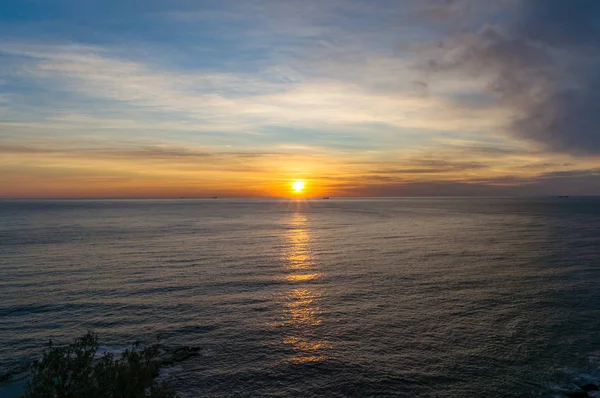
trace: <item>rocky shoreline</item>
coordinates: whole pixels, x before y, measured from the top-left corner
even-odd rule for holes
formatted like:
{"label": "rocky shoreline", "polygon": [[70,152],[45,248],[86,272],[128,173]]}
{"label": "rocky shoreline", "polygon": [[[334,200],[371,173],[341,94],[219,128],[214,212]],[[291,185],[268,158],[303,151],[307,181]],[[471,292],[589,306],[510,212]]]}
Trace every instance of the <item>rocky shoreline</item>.
{"label": "rocky shoreline", "polygon": [[600,389],[597,385],[589,383],[583,386],[578,391],[568,392],[564,394],[570,398],[581,398],[596,397],[600,397]]}
{"label": "rocky shoreline", "polygon": [[[191,358],[201,355],[201,347],[195,346],[183,346],[167,347],[162,345],[158,345],[160,352],[153,360],[157,365],[159,369],[167,369],[186,361]],[[18,366],[0,375],[0,388],[14,383],[25,382],[29,377],[32,363]],[[587,398],[600,397],[600,386],[590,383],[582,386],[577,391],[564,392],[564,395],[569,398]],[[98,360],[102,357],[99,353]]]}
{"label": "rocky shoreline", "polygon": [[[197,346],[181,346],[169,347],[158,344],[159,354],[153,360],[159,369],[163,369],[172,367],[194,357],[199,356],[201,352],[201,348]],[[24,387],[26,381],[30,378],[30,373],[34,362],[31,363],[20,365],[4,373],[0,374],[0,388],[5,387],[9,385],[21,383]],[[100,353],[97,358],[98,360],[103,357]]]}

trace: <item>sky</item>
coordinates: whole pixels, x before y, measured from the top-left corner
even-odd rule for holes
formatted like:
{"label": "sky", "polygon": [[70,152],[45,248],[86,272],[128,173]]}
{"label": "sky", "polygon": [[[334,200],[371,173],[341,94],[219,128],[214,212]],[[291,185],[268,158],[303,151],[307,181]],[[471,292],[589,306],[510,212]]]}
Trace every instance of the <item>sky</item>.
{"label": "sky", "polygon": [[304,196],[435,196],[600,195],[600,0],[165,0],[5,0],[0,3],[0,198],[112,197],[284,197],[292,195],[291,182],[306,181]]}

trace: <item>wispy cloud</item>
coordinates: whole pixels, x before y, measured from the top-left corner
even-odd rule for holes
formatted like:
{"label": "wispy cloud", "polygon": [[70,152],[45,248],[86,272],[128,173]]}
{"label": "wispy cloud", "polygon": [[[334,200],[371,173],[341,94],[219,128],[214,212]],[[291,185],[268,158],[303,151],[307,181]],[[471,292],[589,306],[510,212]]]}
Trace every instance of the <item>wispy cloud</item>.
{"label": "wispy cloud", "polygon": [[39,84],[47,84],[55,90],[72,92],[92,98],[122,102],[141,109],[183,116],[199,123],[215,121],[226,124],[232,120],[257,126],[278,124],[284,126],[310,123],[314,125],[380,123],[403,128],[442,130],[479,130],[497,127],[502,114],[495,109],[476,110],[453,107],[452,102],[442,98],[428,98],[410,93],[389,93],[372,90],[354,81],[342,81],[334,78],[308,81],[298,84],[284,82],[276,83],[257,77],[232,74],[184,73],[157,71],[139,62],[127,61],[104,55],[107,51],[94,48],[74,46],[26,47],[25,46],[0,46],[3,51],[13,54],[26,56],[32,61],[23,66],[22,73],[41,80]]}

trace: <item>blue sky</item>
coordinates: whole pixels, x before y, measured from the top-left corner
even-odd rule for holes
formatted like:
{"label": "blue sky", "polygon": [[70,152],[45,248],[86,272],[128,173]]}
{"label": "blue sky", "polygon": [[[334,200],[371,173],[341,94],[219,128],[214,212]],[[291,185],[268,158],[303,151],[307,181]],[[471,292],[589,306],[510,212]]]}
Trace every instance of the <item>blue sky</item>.
{"label": "blue sky", "polygon": [[369,1],[347,0],[307,1],[2,1],[0,17],[0,197],[73,196],[175,196],[186,195],[281,196],[292,179],[305,179],[312,193],[332,192],[338,195],[415,195],[600,193],[598,152],[600,145],[595,101],[600,82],[593,72],[598,63],[598,6],[587,0],[566,3],[554,0],[450,1]]}

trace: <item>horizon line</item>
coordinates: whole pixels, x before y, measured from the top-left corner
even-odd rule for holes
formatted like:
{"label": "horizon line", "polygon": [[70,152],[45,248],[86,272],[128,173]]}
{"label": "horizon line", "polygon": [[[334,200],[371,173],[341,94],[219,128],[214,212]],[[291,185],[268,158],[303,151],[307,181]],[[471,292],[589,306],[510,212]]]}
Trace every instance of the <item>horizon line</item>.
{"label": "horizon line", "polygon": [[0,197],[1,201],[18,200],[210,200],[233,199],[246,199],[267,200],[271,199],[284,200],[318,200],[341,199],[360,199],[395,198],[399,199],[410,198],[414,199],[423,198],[525,198],[573,197],[600,197],[600,195],[583,195],[585,194],[569,195],[552,194],[538,195],[525,194],[523,195],[431,195],[427,196],[417,195],[395,196],[326,196],[304,197],[263,196],[262,197],[256,196],[219,196],[212,197],[208,196],[186,197],[104,197]]}

